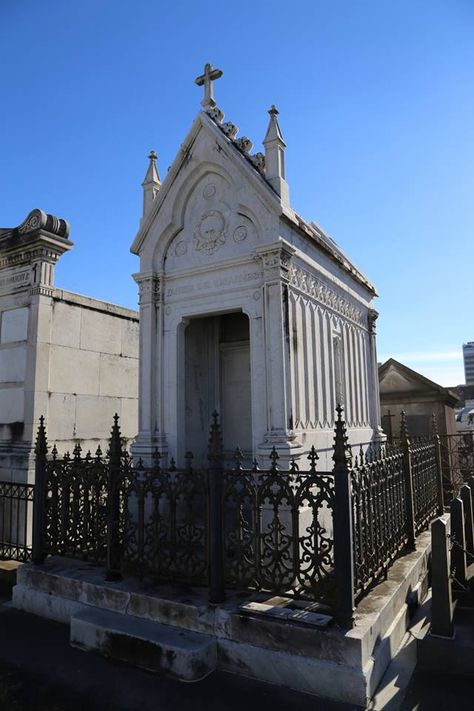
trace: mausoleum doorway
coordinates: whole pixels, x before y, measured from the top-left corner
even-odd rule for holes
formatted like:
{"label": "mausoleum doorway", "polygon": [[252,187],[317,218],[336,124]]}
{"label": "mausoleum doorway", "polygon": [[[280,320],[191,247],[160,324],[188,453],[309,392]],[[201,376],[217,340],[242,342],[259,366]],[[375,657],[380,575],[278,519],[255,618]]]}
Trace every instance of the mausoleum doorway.
{"label": "mausoleum doorway", "polygon": [[249,319],[244,313],[236,312],[190,319],[185,329],[184,348],[184,373],[185,395],[184,399],[185,441],[186,451],[192,451],[194,456],[193,465],[198,466],[206,465],[207,441],[212,412],[216,409],[220,416],[225,460],[231,461],[237,445],[242,449],[245,459],[251,459],[252,453],[251,387]]}

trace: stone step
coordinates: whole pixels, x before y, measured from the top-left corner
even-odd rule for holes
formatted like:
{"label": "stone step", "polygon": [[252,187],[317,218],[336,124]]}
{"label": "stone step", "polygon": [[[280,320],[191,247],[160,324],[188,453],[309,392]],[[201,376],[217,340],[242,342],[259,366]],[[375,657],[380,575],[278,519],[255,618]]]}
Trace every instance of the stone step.
{"label": "stone step", "polygon": [[104,655],[150,671],[163,673],[185,681],[199,681],[216,669],[217,663],[217,644],[215,638],[199,633],[192,632],[122,614],[93,608],[71,615],[70,641],[73,646],[86,650],[94,650]]}

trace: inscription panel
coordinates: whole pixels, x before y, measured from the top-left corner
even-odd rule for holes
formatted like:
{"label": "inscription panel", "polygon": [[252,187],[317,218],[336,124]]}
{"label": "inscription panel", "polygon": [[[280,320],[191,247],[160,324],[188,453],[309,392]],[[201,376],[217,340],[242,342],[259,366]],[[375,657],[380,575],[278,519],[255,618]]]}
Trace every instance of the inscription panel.
{"label": "inscription panel", "polygon": [[0,295],[3,295],[11,293],[21,288],[24,288],[30,285],[31,279],[31,271],[30,267],[20,269],[12,269],[2,270],[0,273]]}

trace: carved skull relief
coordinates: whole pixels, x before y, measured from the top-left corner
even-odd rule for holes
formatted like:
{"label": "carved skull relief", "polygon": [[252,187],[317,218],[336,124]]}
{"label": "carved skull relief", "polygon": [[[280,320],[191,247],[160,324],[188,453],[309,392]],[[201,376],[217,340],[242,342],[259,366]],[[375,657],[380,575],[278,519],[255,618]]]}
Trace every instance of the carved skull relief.
{"label": "carved skull relief", "polygon": [[225,219],[221,212],[214,210],[209,210],[203,214],[194,229],[194,237],[195,249],[198,251],[204,251],[208,254],[213,254],[219,246],[225,243],[226,236],[225,229]]}

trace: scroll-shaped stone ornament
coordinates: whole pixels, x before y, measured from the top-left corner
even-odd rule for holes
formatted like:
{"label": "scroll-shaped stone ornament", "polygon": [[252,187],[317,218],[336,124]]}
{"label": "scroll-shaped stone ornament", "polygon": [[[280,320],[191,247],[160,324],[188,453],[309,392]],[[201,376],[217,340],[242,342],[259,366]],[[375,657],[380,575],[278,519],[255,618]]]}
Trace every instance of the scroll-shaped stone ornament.
{"label": "scroll-shaped stone ornament", "polygon": [[39,229],[43,229],[51,233],[61,237],[68,238],[69,228],[67,221],[46,213],[39,209],[34,209],[17,229],[18,234],[27,234]]}

